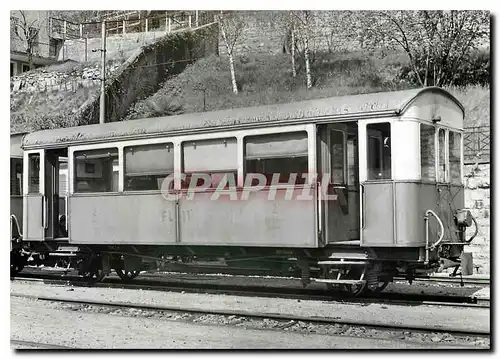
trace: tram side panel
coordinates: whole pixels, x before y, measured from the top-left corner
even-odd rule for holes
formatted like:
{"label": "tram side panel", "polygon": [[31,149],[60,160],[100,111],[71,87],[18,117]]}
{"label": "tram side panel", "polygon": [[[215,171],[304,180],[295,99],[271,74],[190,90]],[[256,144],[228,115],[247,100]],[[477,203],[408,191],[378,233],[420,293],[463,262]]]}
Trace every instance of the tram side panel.
{"label": "tram side panel", "polygon": [[[247,200],[231,200],[223,197],[213,200],[213,192],[198,192],[193,199],[181,198],[178,203],[165,199],[162,194],[92,195],[81,195],[73,196],[70,201],[70,242],[76,244],[108,244],[189,245],[214,245],[317,248],[315,207],[317,202],[315,196],[301,200],[286,198],[286,189],[278,189],[274,199],[269,199],[268,191],[252,192]],[[299,195],[297,189],[294,196]]]}

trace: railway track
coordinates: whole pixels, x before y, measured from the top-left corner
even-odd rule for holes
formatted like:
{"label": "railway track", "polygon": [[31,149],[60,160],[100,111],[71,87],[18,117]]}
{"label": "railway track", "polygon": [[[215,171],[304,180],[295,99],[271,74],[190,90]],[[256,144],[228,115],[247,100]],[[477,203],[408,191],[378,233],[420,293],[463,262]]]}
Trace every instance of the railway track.
{"label": "railway track", "polygon": [[473,336],[483,338],[489,338],[490,332],[483,329],[462,329],[444,328],[438,325],[431,325],[427,324],[423,325],[408,325],[396,323],[384,324],[364,322],[360,320],[350,320],[309,316],[304,316],[275,313],[277,314],[259,312],[229,309],[193,308],[174,306],[155,305],[118,302],[105,302],[97,300],[85,300],[55,297],[33,295],[15,294],[10,294],[13,297],[25,298],[35,300],[77,305],[94,306],[100,307],[130,309],[150,311],[175,312],[185,313],[197,315],[215,315],[228,317],[235,316],[248,319],[273,320],[289,323],[294,323],[301,322],[310,324],[333,325],[344,325],[360,327],[364,327],[368,329],[385,330],[396,330],[426,333],[445,333],[460,336]]}
{"label": "railway track", "polygon": [[462,307],[489,307],[489,301],[479,301],[474,297],[461,296],[418,294],[411,294],[388,292],[382,292],[376,297],[365,296],[356,298],[343,296],[343,294],[328,292],[324,289],[315,289],[290,287],[276,287],[253,285],[222,284],[214,277],[186,275],[174,281],[155,275],[150,276],[144,275],[130,282],[124,282],[118,278],[108,277],[102,282],[90,284],[78,276],[64,276],[54,273],[39,274],[25,273],[14,280],[33,280],[55,285],[70,285],[80,287],[89,287],[132,289],[202,293],[266,297],[277,297],[293,299],[346,302],[353,303],[382,303],[404,305],[432,305]]}
{"label": "railway track", "polygon": [[70,350],[77,349],[77,348],[59,345],[45,343],[29,341],[13,339],[10,340],[11,346],[12,347],[13,346],[15,350],[36,350],[40,349],[49,350],[53,349],[62,350]]}

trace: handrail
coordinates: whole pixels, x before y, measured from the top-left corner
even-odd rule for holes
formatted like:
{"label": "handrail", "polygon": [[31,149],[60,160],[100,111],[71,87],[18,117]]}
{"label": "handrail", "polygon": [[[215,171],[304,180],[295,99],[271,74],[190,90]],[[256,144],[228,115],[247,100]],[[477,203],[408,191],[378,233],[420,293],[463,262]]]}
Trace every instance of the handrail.
{"label": "handrail", "polygon": [[468,244],[477,236],[478,232],[478,225],[477,221],[473,215],[471,213],[471,217],[474,223],[475,227],[475,231],[473,235],[472,235],[470,239],[469,239],[464,242]]}
{"label": "handrail", "polygon": [[[426,222],[426,249],[429,249],[434,250],[439,243],[443,240],[444,236],[444,227],[442,222],[438,215],[433,211],[429,209],[429,210],[426,211],[424,219]],[[441,229],[441,231],[439,239],[429,247],[428,223],[429,217],[430,213],[431,214],[435,217],[439,224]]]}
{"label": "handrail", "polygon": [[17,218],[14,214],[11,214],[11,235],[12,233],[12,222],[14,222],[16,226],[17,230],[18,233],[21,238],[22,236],[22,232],[19,225]]}

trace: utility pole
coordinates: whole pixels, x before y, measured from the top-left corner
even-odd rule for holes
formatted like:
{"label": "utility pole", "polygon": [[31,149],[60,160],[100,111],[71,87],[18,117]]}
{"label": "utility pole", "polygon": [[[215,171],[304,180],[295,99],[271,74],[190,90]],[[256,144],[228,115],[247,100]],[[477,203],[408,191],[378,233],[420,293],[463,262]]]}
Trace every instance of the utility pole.
{"label": "utility pole", "polygon": [[102,47],[101,51],[102,59],[102,70],[101,83],[100,106],[100,124],[105,124],[105,88],[106,72],[105,74],[106,68],[106,23],[104,20],[102,23]]}

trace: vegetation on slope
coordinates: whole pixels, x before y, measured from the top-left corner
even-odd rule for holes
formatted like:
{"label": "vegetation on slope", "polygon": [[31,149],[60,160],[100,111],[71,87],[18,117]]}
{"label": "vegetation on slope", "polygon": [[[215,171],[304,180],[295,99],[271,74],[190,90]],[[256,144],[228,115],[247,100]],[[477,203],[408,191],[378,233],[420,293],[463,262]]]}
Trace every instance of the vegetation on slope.
{"label": "vegetation on slope", "polygon": [[[204,58],[189,66],[179,75],[165,82],[164,86],[155,94],[139,101],[131,108],[123,120],[232,108],[291,102],[316,98],[373,92],[399,90],[420,87],[413,82],[407,80],[407,61],[405,55],[399,52],[393,52],[383,56],[379,53],[366,54],[361,52],[339,53],[324,53],[316,53],[312,67],[314,86],[310,89],[306,89],[304,69],[298,67],[297,76],[293,79],[289,55],[283,54],[275,55],[257,54],[241,57],[236,62],[237,82],[240,90],[238,95],[232,94],[230,77],[226,57],[211,56]],[[449,89],[466,107],[466,126],[489,125],[489,86],[474,85],[466,87],[453,87]]]}

